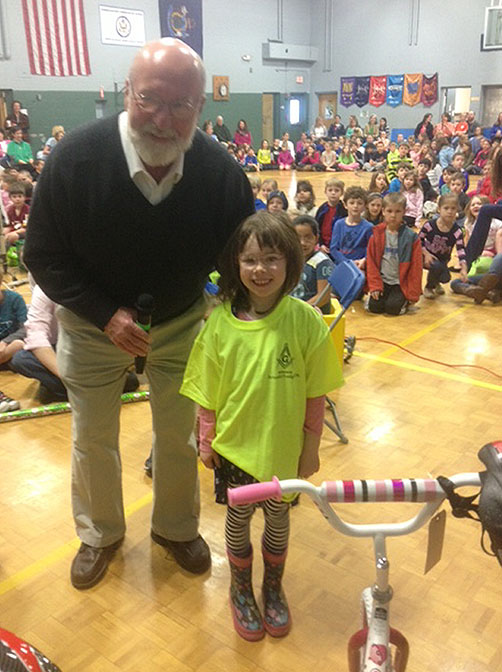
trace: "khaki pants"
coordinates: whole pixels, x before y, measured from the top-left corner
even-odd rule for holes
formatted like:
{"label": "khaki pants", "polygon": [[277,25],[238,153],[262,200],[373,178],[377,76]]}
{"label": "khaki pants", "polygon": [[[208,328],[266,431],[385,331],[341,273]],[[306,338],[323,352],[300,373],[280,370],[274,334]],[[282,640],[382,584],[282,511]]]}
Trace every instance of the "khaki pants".
{"label": "khaki pants", "polygon": [[[125,532],[120,456],[118,442],[121,395],[127,370],[133,359],[115,346],[101,330],[63,307],[59,307],[57,312],[60,328],[57,352],[58,369],[67,390],[73,413],[72,488],[72,504],[77,533],[82,541],[94,547],[107,546],[122,538]],[[154,532],[171,540],[188,541],[197,537],[200,506],[196,448],[193,433],[195,414],[194,403],[178,394],[191,346],[200,328],[205,305],[202,299],[181,316],[151,329],[152,344],[145,369],[150,385],[150,400],[153,422],[153,489],[154,495],[151,526]]]}

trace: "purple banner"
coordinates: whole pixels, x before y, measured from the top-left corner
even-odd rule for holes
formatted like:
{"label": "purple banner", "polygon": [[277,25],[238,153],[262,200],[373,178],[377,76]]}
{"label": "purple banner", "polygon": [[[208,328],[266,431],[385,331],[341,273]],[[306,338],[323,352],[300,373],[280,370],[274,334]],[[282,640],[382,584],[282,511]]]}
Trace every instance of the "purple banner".
{"label": "purple banner", "polygon": [[340,84],[340,104],[344,106],[344,107],[348,107],[354,103],[355,83],[355,77],[341,77]]}

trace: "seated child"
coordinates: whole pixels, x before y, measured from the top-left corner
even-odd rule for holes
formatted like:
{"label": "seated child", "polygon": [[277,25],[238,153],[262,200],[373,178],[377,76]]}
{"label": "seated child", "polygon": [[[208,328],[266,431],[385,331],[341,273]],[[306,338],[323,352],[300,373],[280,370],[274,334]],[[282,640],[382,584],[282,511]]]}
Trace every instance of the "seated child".
{"label": "seated child", "polygon": [[7,207],[6,212],[8,224],[4,229],[6,245],[8,247],[14,244],[20,239],[24,239],[26,232],[26,227],[29,211],[29,207],[26,203],[26,189],[23,181],[18,181],[11,184],[8,191],[12,205]]}
{"label": "seated child", "polygon": [[389,187],[389,183],[386,176],[384,170],[380,169],[373,173],[370,182],[368,189],[368,193],[380,193],[383,197],[388,193]]}
{"label": "seated child", "polygon": [[327,142],[325,151],[321,154],[321,164],[324,170],[329,172],[333,172],[337,170],[336,166],[337,162],[337,155],[333,148],[333,144],[331,142]]}
{"label": "seated child", "polygon": [[278,157],[277,162],[280,170],[290,170],[294,164],[294,160],[289,150],[287,141],[282,142],[282,149]]}
{"label": "seated child", "polygon": [[389,160],[389,156],[387,159],[388,166],[387,173],[388,180],[392,180],[397,175],[398,167],[404,163],[408,169],[413,169],[413,164],[412,160],[408,157],[409,147],[407,143],[402,142],[398,147],[398,156]]}
{"label": "seated child", "polygon": [[297,188],[295,198],[296,207],[299,213],[308,215],[315,217],[318,209],[315,205],[315,198],[313,188],[311,182],[307,180],[300,180],[297,184]]}
{"label": "seated child", "polygon": [[381,314],[398,315],[405,313],[409,304],[417,302],[421,293],[422,265],[422,256],[420,243],[417,234],[404,224],[403,220],[406,206],[406,197],[400,193],[393,193],[385,196],[383,200],[383,222],[375,227],[369,241],[367,255],[367,289],[370,294],[367,307],[369,312]]}
{"label": "seated child", "polygon": [[440,197],[438,203],[439,217],[435,220],[429,220],[423,226],[419,234],[423,252],[423,267],[429,270],[423,294],[427,299],[434,299],[437,294],[444,294],[444,290],[440,284],[450,282],[451,277],[448,266],[453,248],[455,245],[460,266],[460,275],[463,282],[467,282],[467,268],[462,230],[456,223],[458,208],[458,197],[454,194],[447,194]]}
{"label": "seated child", "polygon": [[325,182],[325,192],[327,199],[318,209],[315,217],[319,226],[320,234],[320,249],[328,255],[331,241],[333,226],[335,221],[347,215],[347,211],[342,200],[345,186],[344,182],[334,177],[332,177]]}
{"label": "seated child", "polygon": [[[17,351],[22,349],[24,345],[25,331],[24,324],[27,317],[27,308],[24,300],[22,296],[16,292],[7,289],[1,290],[3,279],[3,271],[0,265],[0,368],[7,368],[6,365]],[[7,410],[16,410],[10,408]]]}
{"label": "seated child", "polygon": [[397,192],[401,191],[402,185],[403,180],[405,176],[410,169],[409,164],[405,162],[401,162],[396,165],[396,175],[391,181],[389,185],[389,193]]}
{"label": "seated child", "polygon": [[339,170],[346,171],[354,171],[359,170],[360,166],[352,152],[349,144],[345,144],[339,156],[338,166]]}
{"label": "seated child", "polygon": [[365,219],[375,226],[382,222],[382,208],[383,194],[376,192],[372,192],[374,193],[369,193],[367,201],[366,208],[364,215]]}
{"label": "seated child", "polygon": [[457,172],[453,166],[449,165],[443,169],[441,179],[440,177],[439,185],[440,191],[440,195],[444,195],[449,194],[451,190],[450,188],[450,184],[452,176]]}
{"label": "seated child", "polygon": [[267,202],[267,211],[273,214],[283,212],[287,212],[289,205],[287,198],[284,192],[278,190],[270,192]]}
{"label": "seated child", "polygon": [[255,172],[259,171],[260,167],[256,156],[254,150],[250,147],[247,151],[244,160],[243,167],[246,172]]}
{"label": "seated child", "polygon": [[261,187],[261,200],[266,204],[269,196],[272,191],[278,191],[278,185],[277,181],[273,178],[267,178],[263,180]]}
{"label": "seated child", "polygon": [[255,210],[257,211],[266,209],[266,205],[264,201],[261,200],[258,196],[260,189],[262,185],[260,177],[257,175],[248,175],[248,179],[250,183],[253,193],[255,200]]}
{"label": "seated child", "polygon": [[458,199],[459,204],[459,208],[457,216],[457,220],[463,220],[465,215],[464,216],[464,211],[466,207],[469,202],[469,198],[463,190],[465,186],[465,179],[463,173],[459,172],[455,172],[451,177],[450,182],[450,192],[456,195]]}
{"label": "seated child", "polygon": [[[450,166],[454,169],[454,172],[461,172],[464,178],[464,184],[463,191],[467,191],[469,186],[469,176],[467,172],[463,170],[465,160],[465,156],[462,154],[455,154],[452,159]],[[442,184],[442,180],[440,178],[439,187],[441,188]]]}
{"label": "seated child", "polygon": [[322,166],[319,151],[312,145],[307,146],[306,154],[300,160],[297,165],[298,170],[316,170],[318,169],[322,170]]}
{"label": "seated child", "polygon": [[257,153],[257,159],[261,170],[269,170],[272,166],[272,158],[270,149],[269,144],[267,140],[263,140],[260,148]]}
{"label": "seated child", "polygon": [[[294,219],[292,223],[298,235],[304,256],[305,263],[298,284],[292,292],[292,296],[314,304],[328,283],[328,279],[334,266],[330,258],[320,250],[316,251],[319,238],[318,224],[314,218],[308,215],[300,215]],[[330,292],[328,292],[318,307],[327,315],[331,312]]]}
{"label": "seated child", "polygon": [[366,264],[366,253],[368,242],[373,232],[373,225],[362,217],[367,201],[367,192],[360,187],[350,187],[345,192],[344,201],[348,214],[346,218],[339,219],[334,223],[330,249],[331,256],[336,263],[348,259],[353,260],[362,271]]}
{"label": "seated child", "polygon": [[404,223],[408,226],[412,227],[415,226],[419,227],[422,216],[422,211],[424,199],[421,187],[417,174],[412,170],[408,170],[404,177],[401,191],[405,196],[407,202],[405,210]]}
{"label": "seated child", "polygon": [[437,198],[437,194],[432,187],[430,180],[427,174],[431,169],[431,161],[426,157],[420,159],[417,168],[417,173],[424,196],[424,202],[429,201],[435,201]]}
{"label": "seated child", "polygon": [[271,149],[272,166],[278,167],[278,158],[282,150],[281,147],[280,140],[276,138],[273,142]]}

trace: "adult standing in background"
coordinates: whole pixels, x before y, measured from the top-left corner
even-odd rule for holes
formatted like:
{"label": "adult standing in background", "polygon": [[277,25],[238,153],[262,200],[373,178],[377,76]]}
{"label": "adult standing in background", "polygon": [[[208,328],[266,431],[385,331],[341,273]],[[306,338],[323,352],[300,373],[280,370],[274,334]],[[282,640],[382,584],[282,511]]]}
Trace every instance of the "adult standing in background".
{"label": "adult standing in background", "polygon": [[[169,549],[180,566],[193,574],[210,568],[210,550],[199,533],[199,492],[196,448],[192,432],[195,415],[194,406],[178,393],[187,359],[204,313],[203,288],[221,250],[239,222],[255,210],[248,178],[220,145],[195,128],[204,102],[205,69],[198,55],[180,40],[165,39],[145,44],[134,58],[125,87],[125,111],[119,115],[98,120],[64,138],[49,156],[38,183],[30,217],[30,227],[25,246],[25,261],[44,292],[58,304],[59,334],[57,364],[73,409],[72,498],[75,525],[82,543],[70,569],[73,586],[86,589],[100,581],[115,551],[123,541],[125,529],[118,436],[121,392],[128,368],[136,356],[147,356],[146,371],[149,380],[153,425],[153,500],[151,535],[155,542]],[[150,294],[155,302],[150,337],[136,324],[135,302],[141,294]]]}
{"label": "adult standing in background", "polygon": [[228,143],[232,141],[232,137],[230,131],[224,123],[223,117],[219,114],[216,118],[216,122],[214,126],[213,131],[220,143],[221,142]]}
{"label": "adult standing in background", "polygon": [[23,131],[23,140],[27,142],[29,141],[29,119],[27,115],[21,111],[22,105],[20,101],[14,99],[11,109],[11,113],[5,118],[5,125],[6,129],[19,128]]}

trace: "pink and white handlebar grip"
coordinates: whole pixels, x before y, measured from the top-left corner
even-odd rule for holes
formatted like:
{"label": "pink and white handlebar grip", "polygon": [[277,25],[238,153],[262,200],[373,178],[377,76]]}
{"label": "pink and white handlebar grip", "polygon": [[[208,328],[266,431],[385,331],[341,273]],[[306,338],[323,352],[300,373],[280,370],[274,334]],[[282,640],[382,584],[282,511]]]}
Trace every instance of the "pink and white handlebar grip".
{"label": "pink and white handlebar grip", "polygon": [[235,506],[263,501],[269,499],[275,499],[280,500],[282,495],[280,484],[278,479],[274,476],[272,481],[247,485],[236,488],[228,488],[227,491],[228,502],[230,506]]}

